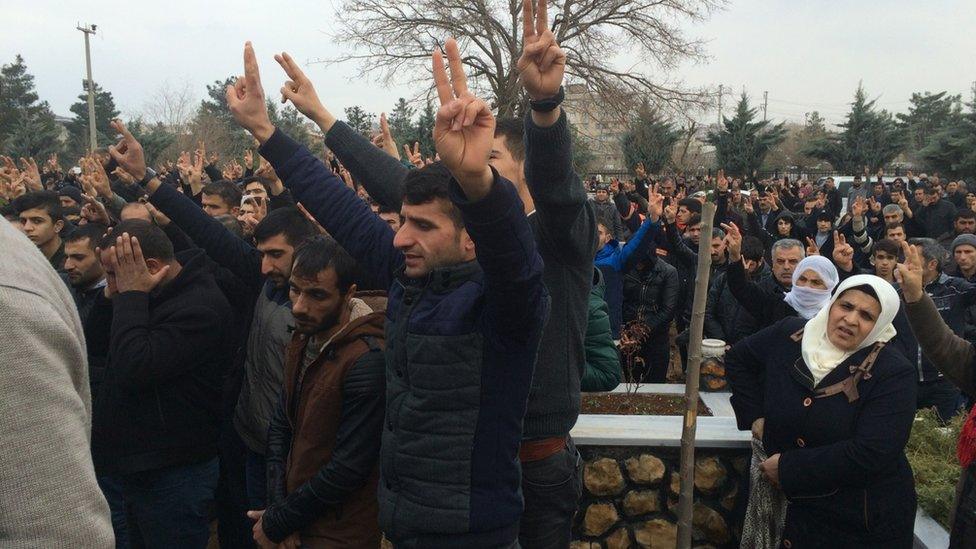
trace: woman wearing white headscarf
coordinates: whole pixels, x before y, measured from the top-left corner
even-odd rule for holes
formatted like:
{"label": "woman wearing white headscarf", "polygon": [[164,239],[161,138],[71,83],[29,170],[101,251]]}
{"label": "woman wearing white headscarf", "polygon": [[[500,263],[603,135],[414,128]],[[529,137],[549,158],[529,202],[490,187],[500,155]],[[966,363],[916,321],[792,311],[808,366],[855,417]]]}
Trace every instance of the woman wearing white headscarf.
{"label": "woman wearing white headscarf", "polygon": [[740,430],[753,429],[770,457],[759,466],[764,479],[782,491],[789,503],[779,546],[789,549],[807,547],[911,547],[916,501],[912,473],[904,453],[915,412],[915,369],[899,352],[885,345],[897,332],[891,324],[899,308],[899,296],[888,282],[872,275],[851,276],[839,286],[833,298],[810,319],[787,318],[739,342],[726,354],[726,366],[732,389],[732,402]]}
{"label": "woman wearing white headscarf", "polygon": [[831,261],[824,257],[818,255],[806,257],[799,262],[792,276],[792,286],[790,290],[784,297],[784,301],[796,311],[797,315],[805,319],[813,318],[830,300],[831,295],[838,282],[839,277],[837,269]]}

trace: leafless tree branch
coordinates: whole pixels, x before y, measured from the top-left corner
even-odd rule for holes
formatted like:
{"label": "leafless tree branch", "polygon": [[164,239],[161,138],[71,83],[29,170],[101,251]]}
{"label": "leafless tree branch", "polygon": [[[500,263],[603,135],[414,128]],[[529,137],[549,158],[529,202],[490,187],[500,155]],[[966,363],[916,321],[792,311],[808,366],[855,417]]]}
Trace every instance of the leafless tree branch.
{"label": "leafless tree branch", "polygon": [[[358,63],[358,77],[378,77],[383,83],[429,84],[429,55],[433,45],[453,35],[467,54],[464,63],[469,67],[472,86],[480,94],[493,98],[501,116],[515,113],[524,100],[514,65],[522,49],[521,1],[515,0],[416,0],[408,3],[395,0],[344,0],[337,11],[337,30],[332,37],[351,46],[351,52],[329,59],[327,63]],[[592,90],[620,100],[612,108],[629,109],[638,97],[647,97],[664,111],[683,112],[708,106],[713,98],[709,89],[691,88],[658,75],[648,76],[635,67],[620,68],[614,60],[626,56],[665,74],[673,70],[684,60],[700,61],[705,58],[704,42],[688,38],[678,24],[683,21],[700,22],[725,5],[727,0],[555,0],[550,12],[556,14],[553,24],[557,39],[568,54],[567,74],[587,84]]]}

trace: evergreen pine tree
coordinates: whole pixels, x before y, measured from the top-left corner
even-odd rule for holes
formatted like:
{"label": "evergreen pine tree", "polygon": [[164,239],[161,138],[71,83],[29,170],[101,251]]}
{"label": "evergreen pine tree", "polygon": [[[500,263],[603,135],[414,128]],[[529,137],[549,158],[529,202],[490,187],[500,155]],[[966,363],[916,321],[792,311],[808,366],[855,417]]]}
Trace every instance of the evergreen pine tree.
{"label": "evergreen pine tree", "polygon": [[13,63],[3,65],[0,69],[0,136],[10,135],[11,130],[25,110],[37,110],[39,98],[34,89],[33,76],[27,72],[27,68],[22,56],[17,54]]}
{"label": "evergreen pine tree", "polygon": [[[177,136],[160,122],[153,124],[147,123],[140,117],[128,122],[126,126],[143,148],[147,166],[154,167],[163,160],[163,155],[172,144],[176,142]],[[174,152],[171,156],[177,156]]]}
{"label": "evergreen pine tree", "polygon": [[436,111],[431,103],[427,102],[424,108],[419,115],[416,127],[416,136],[415,141],[419,142],[421,153],[426,157],[434,157],[436,153],[433,138],[433,131],[436,114]]}
{"label": "evergreen pine tree", "polygon": [[28,72],[23,57],[17,54],[14,62],[0,67],[0,150],[14,156],[25,156],[42,157],[58,151],[61,146],[60,139],[61,131],[47,102],[40,101],[34,86],[34,77]]}
{"label": "evergreen pine tree", "polygon": [[814,141],[803,152],[809,156],[829,162],[835,170],[850,174],[860,174],[865,167],[872,173],[883,167],[897,156],[904,149],[905,139],[901,130],[887,111],[874,109],[875,100],[868,101],[863,86],[859,85],[849,114],[845,123],[839,125],[843,130],[838,134],[825,137]]}
{"label": "evergreen pine tree", "polygon": [[415,110],[402,96],[397,102],[393,109],[388,116],[388,120],[392,134],[398,144],[402,144],[406,143],[411,145],[418,140],[417,129],[413,121],[415,114]]}
{"label": "evergreen pine tree", "polygon": [[718,131],[710,131],[705,140],[715,147],[718,167],[724,169],[730,174],[748,177],[761,167],[766,154],[785,139],[786,130],[783,123],[771,127],[768,121],[755,121],[757,109],[750,108],[747,95],[743,93],[737,106],[735,115],[731,119],[724,117],[722,128]]}
{"label": "evergreen pine tree", "polygon": [[649,173],[659,173],[670,163],[674,146],[681,139],[681,132],[668,121],[661,118],[658,112],[651,108],[650,104],[645,100],[634,117],[622,139],[623,151],[627,166],[634,167],[641,161]]}
{"label": "evergreen pine tree", "polygon": [[[70,111],[75,115],[67,125],[68,137],[67,150],[70,159],[78,158],[87,152],[89,145],[89,128],[88,95],[86,91],[78,96],[78,101],[71,106]],[[94,92],[96,140],[95,148],[106,147],[115,143],[115,131],[110,125],[111,121],[119,117],[119,112],[116,108],[112,94],[102,89],[97,82],[93,82]]]}
{"label": "evergreen pine tree", "polygon": [[357,105],[345,108],[346,123],[354,130],[368,138],[371,137],[374,121],[376,117],[374,113],[369,113]]}
{"label": "evergreen pine tree", "polygon": [[907,132],[907,152],[913,160],[917,160],[917,154],[930,140],[934,134],[940,130],[948,123],[951,115],[961,113],[961,97],[957,95],[948,96],[946,91],[933,94],[927,92],[923,94],[913,93],[910,100],[911,104],[908,113],[900,113],[896,115],[899,126]]}
{"label": "evergreen pine tree", "polygon": [[957,111],[951,113],[944,125],[929,140],[928,144],[919,152],[919,156],[926,165],[932,169],[950,177],[965,177],[970,184],[976,176],[976,87],[973,88],[973,101],[969,103],[967,112]]}

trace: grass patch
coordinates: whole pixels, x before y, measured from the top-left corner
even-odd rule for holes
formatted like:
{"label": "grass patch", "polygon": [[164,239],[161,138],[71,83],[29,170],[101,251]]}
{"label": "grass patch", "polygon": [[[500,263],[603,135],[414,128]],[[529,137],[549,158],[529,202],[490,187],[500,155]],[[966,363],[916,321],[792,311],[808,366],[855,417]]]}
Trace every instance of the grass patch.
{"label": "grass patch", "polygon": [[924,511],[948,530],[950,512],[954,501],[956,484],[962,472],[956,456],[956,447],[960,431],[966,419],[966,413],[958,414],[946,427],[941,426],[934,411],[930,410],[920,410],[916,417],[905,452],[913,469],[919,504]]}

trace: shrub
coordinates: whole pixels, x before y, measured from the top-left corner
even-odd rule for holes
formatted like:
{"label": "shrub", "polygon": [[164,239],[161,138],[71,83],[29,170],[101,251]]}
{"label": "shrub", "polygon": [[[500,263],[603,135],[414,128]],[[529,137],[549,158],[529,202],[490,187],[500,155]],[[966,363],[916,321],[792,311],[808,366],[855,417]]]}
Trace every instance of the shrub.
{"label": "shrub", "polygon": [[920,410],[916,417],[905,452],[913,469],[919,504],[924,511],[949,530],[949,516],[954,502],[956,485],[961,473],[961,469],[956,456],[956,447],[959,434],[967,416],[963,413],[958,415],[945,426],[941,424],[933,409]]}

